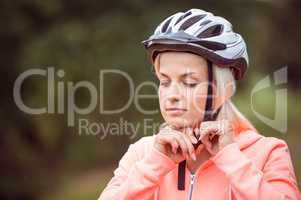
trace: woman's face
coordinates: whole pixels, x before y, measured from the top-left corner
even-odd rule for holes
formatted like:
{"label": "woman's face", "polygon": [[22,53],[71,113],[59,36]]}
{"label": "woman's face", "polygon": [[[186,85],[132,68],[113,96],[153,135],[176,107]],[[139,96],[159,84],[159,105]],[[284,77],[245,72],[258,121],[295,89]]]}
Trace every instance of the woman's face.
{"label": "woman's face", "polygon": [[186,127],[190,127],[194,128],[203,118],[208,86],[207,81],[207,61],[203,58],[194,54],[183,52],[163,52],[156,58],[155,65],[156,74],[160,82],[159,91],[159,100],[161,113],[165,121],[172,126],[179,129]]}

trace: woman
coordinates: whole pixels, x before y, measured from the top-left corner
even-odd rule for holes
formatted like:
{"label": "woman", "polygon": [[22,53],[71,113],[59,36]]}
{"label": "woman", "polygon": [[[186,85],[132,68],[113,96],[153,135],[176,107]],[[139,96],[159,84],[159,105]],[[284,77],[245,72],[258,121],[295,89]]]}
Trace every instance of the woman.
{"label": "woman", "polygon": [[147,40],[143,42],[149,54],[157,76],[160,81],[159,91],[160,111],[166,123],[156,135],[143,138],[131,145],[120,161],[118,167],[114,172],[114,176],[100,196],[100,200],[117,199],[190,199],[230,199],[271,200],[290,199],[294,200],[301,199],[287,145],[283,140],[264,136],[258,133],[248,120],[241,114],[231,102],[231,98],[235,91],[235,81],[244,77],[248,64],[248,59],[245,42],[239,34],[233,32],[231,24],[226,20],[199,9],[192,9],[184,13],[177,13],[164,20],[156,29],[153,35]]}

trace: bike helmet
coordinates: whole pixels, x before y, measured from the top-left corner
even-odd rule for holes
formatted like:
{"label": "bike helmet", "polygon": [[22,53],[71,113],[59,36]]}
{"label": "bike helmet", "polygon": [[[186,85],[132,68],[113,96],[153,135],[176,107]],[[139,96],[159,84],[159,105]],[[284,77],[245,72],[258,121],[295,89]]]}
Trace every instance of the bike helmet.
{"label": "bike helmet", "polygon": [[222,17],[216,16],[209,12],[198,9],[191,9],[186,12],[179,12],[167,18],[162,22],[159,25],[155,30],[152,36],[142,42],[149,53],[150,60],[153,63],[158,53],[169,50],[178,51],[185,51],[197,54],[205,58],[220,67],[226,67],[231,68],[235,78],[237,80],[241,79],[244,75],[248,66],[248,56],[245,42],[241,36],[233,31],[231,23]]}

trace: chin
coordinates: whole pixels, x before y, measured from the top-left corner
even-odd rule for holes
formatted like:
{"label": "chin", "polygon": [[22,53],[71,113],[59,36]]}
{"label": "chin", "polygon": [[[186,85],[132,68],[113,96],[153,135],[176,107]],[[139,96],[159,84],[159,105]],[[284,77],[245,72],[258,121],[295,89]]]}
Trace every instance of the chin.
{"label": "chin", "polygon": [[[186,116],[173,117],[167,116],[165,116],[163,117],[166,123],[175,128],[178,129],[185,127],[196,127],[202,120],[203,119],[199,119],[200,117],[190,118],[192,117],[186,118],[184,117]],[[198,118],[198,119],[197,121],[196,118]]]}
{"label": "chin", "polygon": [[180,129],[184,127],[189,127],[193,124],[190,122],[188,122],[190,121],[186,119],[182,117],[183,118],[179,117],[175,117],[171,118],[165,118],[165,122],[171,126],[177,129]]}

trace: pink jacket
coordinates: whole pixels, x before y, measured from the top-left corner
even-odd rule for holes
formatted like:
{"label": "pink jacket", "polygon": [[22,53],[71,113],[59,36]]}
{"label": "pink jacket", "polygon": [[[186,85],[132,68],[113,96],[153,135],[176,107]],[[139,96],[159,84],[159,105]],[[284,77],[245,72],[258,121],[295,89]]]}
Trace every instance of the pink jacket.
{"label": "pink jacket", "polygon": [[129,146],[128,150],[119,162],[119,166],[114,172],[114,176],[110,181],[98,200],[142,200],[155,199],[166,200],[170,199],[175,200],[179,199],[198,200],[224,200],[228,199],[249,200],[282,200],[286,199],[295,200],[301,200],[301,196],[298,190],[295,176],[287,144],[282,140],[270,137],[265,137],[253,131],[247,130],[235,136],[236,143],[227,146],[200,166],[194,176],[190,172],[186,167],[186,175],[185,190],[181,191],[177,189],[177,165],[168,157],[153,148],[154,136],[143,137],[135,143]]}

